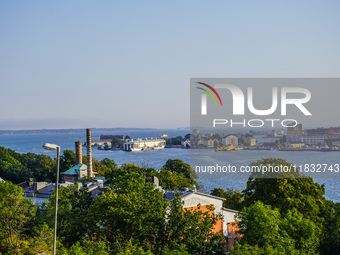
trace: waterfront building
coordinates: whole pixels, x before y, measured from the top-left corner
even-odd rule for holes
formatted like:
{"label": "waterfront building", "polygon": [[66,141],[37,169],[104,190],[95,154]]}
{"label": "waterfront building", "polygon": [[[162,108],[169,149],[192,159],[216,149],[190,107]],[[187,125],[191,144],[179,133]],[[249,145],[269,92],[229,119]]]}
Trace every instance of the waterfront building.
{"label": "waterfront building", "polygon": [[141,139],[133,140],[132,138],[132,140],[123,144],[123,150],[128,151],[140,151],[151,150],[164,149],[166,143],[164,139]]}
{"label": "waterfront building", "polygon": [[325,146],[327,140],[331,138],[325,135],[310,135],[308,136],[303,136],[301,142],[304,143],[309,146]]}
{"label": "waterfront building", "polygon": [[242,140],[244,141],[245,145],[252,146],[256,146],[256,138],[255,138],[251,135],[247,134],[249,135],[245,135],[241,136]]}
{"label": "waterfront building", "polygon": [[214,148],[215,142],[214,144],[215,140],[210,138],[204,137],[203,137],[198,141],[198,145],[201,145],[208,148]]}
{"label": "waterfront building", "polygon": [[308,136],[315,136],[326,135],[327,133],[327,129],[325,128],[317,128],[315,129],[310,129],[306,130]]}
{"label": "waterfront building", "polygon": [[225,146],[233,145],[234,147],[238,147],[238,137],[237,137],[234,135],[229,135],[229,136],[222,138],[222,144]]}
{"label": "waterfront building", "polygon": [[291,143],[290,145],[292,149],[300,149],[304,148],[305,144],[306,143]]}
{"label": "waterfront building", "polygon": [[327,129],[327,134],[330,135],[340,135],[340,126],[338,127],[331,127]]}
{"label": "waterfront building", "polygon": [[186,140],[182,140],[181,143],[181,147],[184,148],[188,148],[189,147],[190,149],[190,140],[188,139],[184,139]]}
{"label": "waterfront building", "polygon": [[340,147],[340,138],[335,138],[337,139],[332,139],[331,142],[330,146],[335,146]]}
{"label": "waterfront building", "polygon": [[302,131],[303,129],[303,128],[301,123],[297,124],[294,126],[294,123],[290,123],[292,124],[288,124],[287,127],[287,133],[288,133],[292,131]]}

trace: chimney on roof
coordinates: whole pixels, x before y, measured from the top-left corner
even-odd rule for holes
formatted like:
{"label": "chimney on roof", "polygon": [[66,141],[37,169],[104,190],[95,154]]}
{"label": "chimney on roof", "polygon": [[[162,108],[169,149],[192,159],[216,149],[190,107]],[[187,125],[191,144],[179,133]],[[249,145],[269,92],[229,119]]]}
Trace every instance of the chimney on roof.
{"label": "chimney on roof", "polygon": [[159,180],[156,176],[152,176],[152,184],[156,185],[155,186],[155,189],[159,189],[159,190],[164,192],[164,191],[160,185],[159,184]]}
{"label": "chimney on roof", "polygon": [[92,155],[91,138],[91,129],[88,128],[86,131],[87,135],[87,166],[87,176],[88,178],[92,177]]}
{"label": "chimney on roof", "polygon": [[76,165],[81,164],[82,164],[82,143],[81,141],[77,141],[75,142],[76,158]]}
{"label": "chimney on roof", "polygon": [[155,186],[155,188],[158,188],[159,186],[159,180],[156,176],[152,176],[152,182]]}

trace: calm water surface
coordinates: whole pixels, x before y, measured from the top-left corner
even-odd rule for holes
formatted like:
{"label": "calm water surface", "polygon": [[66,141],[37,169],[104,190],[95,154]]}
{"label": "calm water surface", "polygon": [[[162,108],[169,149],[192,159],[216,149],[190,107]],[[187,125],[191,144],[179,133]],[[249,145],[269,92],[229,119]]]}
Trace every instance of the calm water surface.
{"label": "calm water surface", "polygon": [[[20,153],[25,153],[29,152],[48,155],[55,159],[57,152],[44,150],[42,146],[45,142],[57,144],[61,146],[61,150],[74,150],[74,143],[79,140],[85,143],[85,130],[83,131],[72,131],[65,133],[43,133],[42,131],[32,134],[14,134],[0,135],[0,146],[12,149]],[[190,150],[174,148],[154,151],[136,152],[127,152],[118,150],[114,151],[103,151],[93,148],[93,157],[99,160],[106,158],[112,159],[119,165],[126,163],[133,163],[140,166],[145,166],[154,168],[158,170],[163,166],[168,159],[180,159],[187,163],[190,163]],[[219,152],[224,154],[225,160],[231,164],[239,166],[246,165],[263,157],[278,157],[283,158],[294,164],[308,163],[318,163],[322,162],[329,163],[340,163],[340,152],[300,152],[278,151],[249,151],[225,152]],[[132,139],[143,138],[156,138],[161,134],[166,133],[170,137],[185,136],[190,130],[177,129],[173,130],[147,130],[141,129],[139,130],[125,129],[123,130],[92,130],[93,141],[98,140],[101,134],[116,134],[129,135]],[[202,192],[210,193],[213,188],[232,188],[242,190],[245,188],[247,179],[243,178],[234,178],[200,178],[199,182],[202,187]],[[320,178],[324,176],[313,176],[314,181],[325,185],[326,194],[326,198],[340,203],[340,194],[339,190],[340,178]],[[83,146],[83,155],[86,155],[86,148]],[[209,153],[215,153],[212,149]]]}

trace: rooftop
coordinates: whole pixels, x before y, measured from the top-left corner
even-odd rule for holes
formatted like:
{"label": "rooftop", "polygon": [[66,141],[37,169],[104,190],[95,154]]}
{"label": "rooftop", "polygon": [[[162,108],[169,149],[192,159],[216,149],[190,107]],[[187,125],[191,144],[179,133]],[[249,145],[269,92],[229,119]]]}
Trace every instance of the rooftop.
{"label": "rooftop", "polygon": [[170,201],[174,199],[175,198],[175,194],[179,193],[179,194],[181,197],[182,198],[191,194],[195,193],[195,191],[191,190],[186,191],[184,190],[165,190],[164,194],[164,198]]}
{"label": "rooftop", "polygon": [[219,197],[203,193],[188,189],[183,189],[181,190],[165,190],[164,194],[164,198],[170,201],[174,199],[175,197],[176,192],[177,194],[178,192],[182,199],[183,198],[192,194],[194,194],[202,196],[206,196],[212,198],[222,200],[226,200],[223,198]]}
{"label": "rooftop", "polygon": [[60,174],[63,175],[78,175],[78,172],[81,171],[87,170],[87,165],[83,164],[79,164],[62,173]]}

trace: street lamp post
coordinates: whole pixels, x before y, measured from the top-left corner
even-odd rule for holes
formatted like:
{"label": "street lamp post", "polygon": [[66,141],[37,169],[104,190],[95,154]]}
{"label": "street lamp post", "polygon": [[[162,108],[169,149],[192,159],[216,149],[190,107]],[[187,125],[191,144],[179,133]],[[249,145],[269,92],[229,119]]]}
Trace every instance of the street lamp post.
{"label": "street lamp post", "polygon": [[59,173],[60,155],[60,146],[53,144],[45,143],[43,146],[44,149],[49,150],[53,150],[57,149],[57,174],[56,178],[55,195],[55,211],[54,228],[54,232],[53,249],[53,255],[57,254],[56,253],[56,245],[57,227],[57,219],[58,203],[58,199]]}

